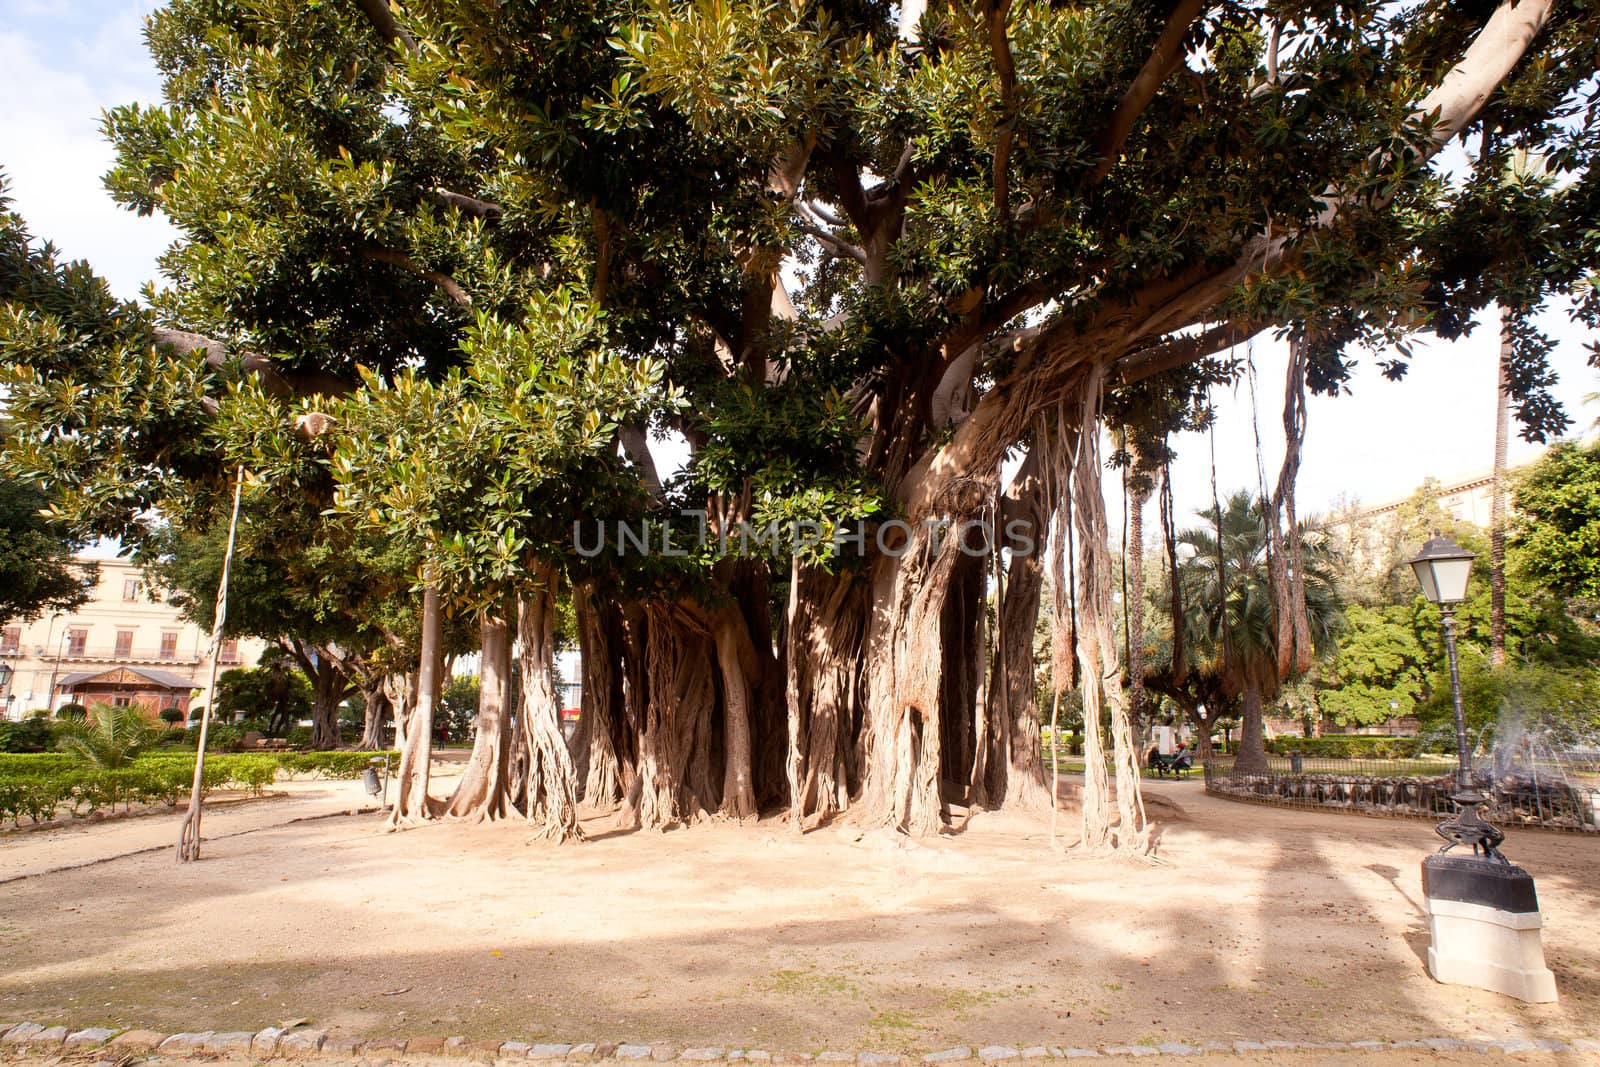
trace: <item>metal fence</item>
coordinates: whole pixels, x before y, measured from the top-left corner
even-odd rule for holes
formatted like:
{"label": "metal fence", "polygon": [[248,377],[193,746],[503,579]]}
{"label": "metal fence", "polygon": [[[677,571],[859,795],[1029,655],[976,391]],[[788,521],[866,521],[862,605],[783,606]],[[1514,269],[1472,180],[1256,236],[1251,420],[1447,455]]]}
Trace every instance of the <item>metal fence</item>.
{"label": "metal fence", "polygon": [[[1204,763],[1205,788],[1209,793],[1229,799],[1308,809],[1354,812],[1361,814],[1438,819],[1454,813],[1454,760],[1352,760],[1271,758],[1267,775],[1236,774],[1231,760],[1211,760]],[[1480,811],[1502,827],[1532,827],[1585,832],[1600,831],[1600,782],[1584,776],[1576,778],[1542,769],[1498,775],[1484,769],[1473,773],[1473,786],[1491,799]]]}

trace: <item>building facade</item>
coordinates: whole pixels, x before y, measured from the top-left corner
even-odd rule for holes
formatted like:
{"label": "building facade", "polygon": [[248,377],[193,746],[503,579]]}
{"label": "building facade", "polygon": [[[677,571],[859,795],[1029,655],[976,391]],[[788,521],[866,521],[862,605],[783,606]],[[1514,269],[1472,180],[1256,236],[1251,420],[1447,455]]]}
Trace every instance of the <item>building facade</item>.
{"label": "building facade", "polygon": [[[163,708],[178,707],[185,713],[204,704],[210,667],[210,636],[157,596],[151,596],[139,567],[125,560],[95,559],[100,575],[88,602],[69,612],[48,612],[31,621],[11,620],[0,622],[0,661],[12,670],[0,694],[6,718],[17,720],[38,709],[55,710],[68,703],[106,702],[144,705],[153,716]],[[257,664],[266,645],[258,640],[225,641],[218,657],[218,671]]]}

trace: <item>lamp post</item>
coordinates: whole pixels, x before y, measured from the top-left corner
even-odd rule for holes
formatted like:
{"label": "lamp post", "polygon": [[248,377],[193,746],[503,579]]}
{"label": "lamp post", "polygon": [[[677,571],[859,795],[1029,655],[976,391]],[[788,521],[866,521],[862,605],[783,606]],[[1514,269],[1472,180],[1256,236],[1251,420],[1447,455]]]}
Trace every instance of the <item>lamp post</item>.
{"label": "lamp post", "polygon": [[[1471,758],[1464,719],[1456,641],[1455,605],[1465,599],[1474,555],[1437,531],[1410,564],[1428,600],[1440,608],[1447,647],[1458,762],[1453,796],[1458,812],[1435,828],[1446,844],[1422,862],[1422,883],[1430,920],[1429,973],[1440,982],[1490,989],[1523,1000],[1545,1002],[1557,999],[1553,976],[1545,965],[1540,934],[1541,921],[1533,877],[1498,852],[1505,834],[1479,816],[1477,809],[1487,798],[1471,787]],[[1472,855],[1446,855],[1457,845],[1471,845]]]}
{"label": "lamp post", "polygon": [[1427,599],[1441,610],[1445,635],[1450,675],[1458,760],[1457,789],[1462,794],[1469,789],[1471,768],[1462,703],[1456,639],[1455,605],[1465,599],[1474,555],[1436,531],[1435,536],[1425,543],[1419,555],[1409,561]]}
{"label": "lamp post", "polygon": [[4,693],[3,706],[0,706],[0,712],[7,720],[10,716],[10,705],[12,701],[12,695],[9,688],[15,669],[9,664],[0,661],[0,693]]}
{"label": "lamp post", "polygon": [[51,676],[48,704],[49,710],[54,713],[54,701],[56,693],[56,687],[64,646],[70,634],[70,630],[64,630],[58,642],[58,649],[55,658]]}

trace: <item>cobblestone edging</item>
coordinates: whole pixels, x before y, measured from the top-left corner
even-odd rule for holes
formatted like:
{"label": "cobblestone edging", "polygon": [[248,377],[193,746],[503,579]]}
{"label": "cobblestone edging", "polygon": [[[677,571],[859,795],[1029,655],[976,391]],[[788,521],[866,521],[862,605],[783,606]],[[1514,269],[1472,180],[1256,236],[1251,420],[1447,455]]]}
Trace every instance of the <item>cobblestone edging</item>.
{"label": "cobblestone edging", "polygon": [[1439,1037],[1401,1041],[1299,1042],[1277,1040],[1106,1046],[1086,1048],[1039,1045],[1028,1047],[1001,1046],[957,1047],[927,1053],[902,1055],[862,1050],[825,1050],[810,1054],[712,1046],[690,1047],[636,1043],[537,1043],[428,1036],[361,1038],[335,1037],[312,1027],[270,1027],[257,1031],[163,1033],[144,1029],[119,1030],[97,1027],[74,1030],[64,1025],[0,1022],[0,1056],[6,1052],[85,1053],[101,1048],[117,1063],[131,1054],[154,1051],[170,1056],[235,1054],[266,1058],[435,1056],[485,1060],[524,1059],[537,1062],[640,1061],[737,1062],[763,1064],[929,1065],[1099,1058],[1110,1056],[1202,1056],[1208,1053],[1316,1051],[1354,1052],[1399,1049],[1488,1053],[1600,1053],[1600,1040],[1578,1039],[1568,1042],[1545,1038],[1503,1038],[1488,1042]]}

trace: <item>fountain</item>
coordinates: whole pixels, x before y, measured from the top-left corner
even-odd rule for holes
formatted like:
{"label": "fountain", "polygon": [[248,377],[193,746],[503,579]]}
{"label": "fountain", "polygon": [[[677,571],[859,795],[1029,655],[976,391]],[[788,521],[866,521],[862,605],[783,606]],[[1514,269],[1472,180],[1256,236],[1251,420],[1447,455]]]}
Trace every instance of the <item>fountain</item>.
{"label": "fountain", "polygon": [[1472,783],[1491,798],[1493,812],[1502,822],[1529,823],[1592,832],[1600,832],[1600,741],[1572,720],[1557,720],[1522,709],[1509,700],[1502,708],[1487,747],[1489,756]]}

